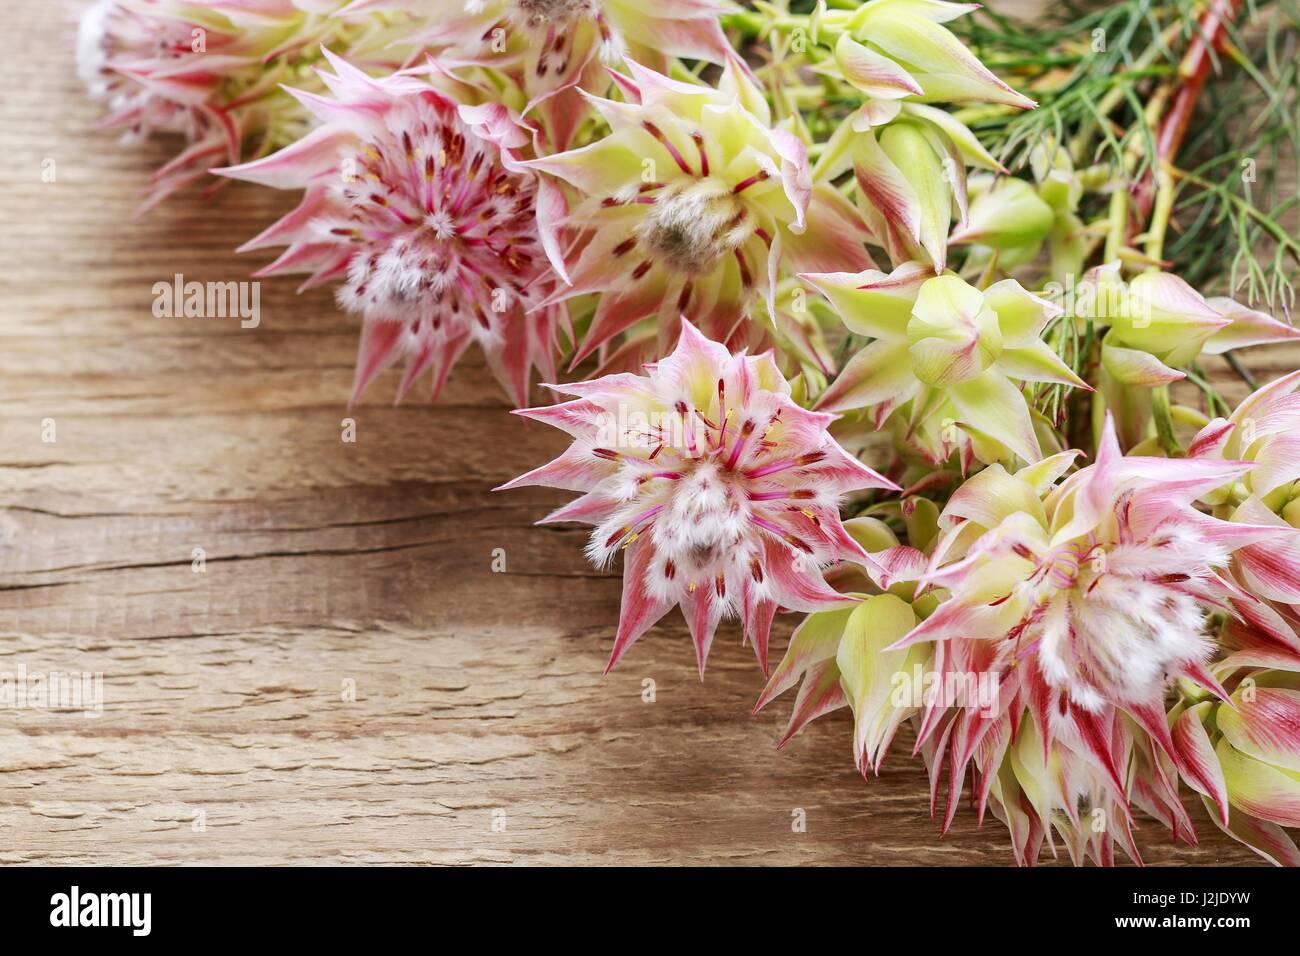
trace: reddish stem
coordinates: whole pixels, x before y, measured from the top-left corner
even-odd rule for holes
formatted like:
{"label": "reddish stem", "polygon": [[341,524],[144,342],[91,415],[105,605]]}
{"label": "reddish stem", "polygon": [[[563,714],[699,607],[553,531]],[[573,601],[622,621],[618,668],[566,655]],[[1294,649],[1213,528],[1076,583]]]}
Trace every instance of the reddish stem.
{"label": "reddish stem", "polygon": [[1212,62],[1211,47],[1217,50],[1222,44],[1225,24],[1234,19],[1242,0],[1215,0],[1202,18],[1200,33],[1193,38],[1180,66],[1179,72],[1184,81],[1175,94],[1171,106],[1163,118],[1156,139],[1157,158],[1135,189],[1136,221],[1144,223],[1150,214],[1155,195],[1154,173],[1166,163],[1172,163],[1184,140],[1189,123],[1208,77]]}

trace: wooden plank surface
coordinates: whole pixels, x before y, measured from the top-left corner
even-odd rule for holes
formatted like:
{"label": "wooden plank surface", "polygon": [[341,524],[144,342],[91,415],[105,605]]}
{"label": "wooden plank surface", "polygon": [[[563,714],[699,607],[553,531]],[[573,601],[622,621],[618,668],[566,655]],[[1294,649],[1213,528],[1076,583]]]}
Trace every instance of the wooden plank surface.
{"label": "wooden plank surface", "polygon": [[[356,410],[346,410],[357,331],[324,290],[298,296],[287,279],[262,283],[262,326],[244,331],[234,319],[155,319],[152,284],[172,279],[243,280],[259,260],[229,251],[288,208],[290,197],[238,184],[205,201],[191,192],[140,221],[131,218],[138,194],[167,147],[121,148],[76,87],[71,22],[44,0],[17,0],[0,35],[0,206],[0,672],[103,672],[104,711],[98,718],[47,710],[0,710],[0,861],[11,863],[634,863],[1006,864],[1012,860],[1005,828],[964,808],[944,840],[929,817],[924,767],[898,746],[879,777],[866,782],[852,770],[847,711],[816,723],[781,753],[772,752],[789,705],[748,716],[763,681],[734,624],[722,629],[705,682],[698,681],[686,631],[676,612],[639,643],[609,679],[600,677],[617,617],[619,580],[585,565],[580,527],[538,528],[531,523],[566,496],[536,490],[492,494],[493,486],[545,460],[562,446],[557,433],[513,417],[477,356],[464,361],[436,406],[418,398],[393,408],[390,376]],[[1204,823],[1199,851],[1176,845],[1150,820],[1138,834],[1149,863],[1252,863],[1255,858]],[[341,420],[355,418],[356,442],[341,441]],[[1293,367],[1294,357],[1267,355],[1264,366]],[[505,549],[506,573],[493,572],[493,549]],[[41,180],[46,159],[55,161],[56,182]],[[802,809],[807,832],[791,826]]]}

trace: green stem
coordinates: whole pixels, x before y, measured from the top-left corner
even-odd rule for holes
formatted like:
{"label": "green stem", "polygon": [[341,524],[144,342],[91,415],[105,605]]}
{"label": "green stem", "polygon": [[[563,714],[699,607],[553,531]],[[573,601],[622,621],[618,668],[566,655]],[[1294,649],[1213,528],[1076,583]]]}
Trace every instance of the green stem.
{"label": "green stem", "polygon": [[1184,453],[1175,433],[1170,400],[1169,387],[1165,385],[1154,388],[1152,392],[1152,409],[1160,447],[1170,457],[1181,457]]}
{"label": "green stem", "polygon": [[1154,261],[1147,271],[1159,271],[1160,266],[1156,264],[1162,259],[1164,243],[1170,218],[1172,213],[1176,191],[1173,178],[1166,167],[1159,169],[1156,175],[1157,188],[1146,248],[1146,255]]}
{"label": "green stem", "polygon": [[[1099,123],[1104,122],[1111,112],[1124,101],[1128,88],[1126,84],[1120,83],[1110,89],[1097,104],[1094,118],[1081,124],[1081,128],[1071,142],[1070,153],[1077,164],[1082,164],[1088,154],[1088,148]],[[1151,66],[1162,53],[1180,35],[1181,23],[1176,22],[1165,29],[1137,58],[1128,69],[1140,72]]]}
{"label": "green stem", "polygon": [[1199,387],[1205,395],[1210,414],[1215,415],[1221,413],[1225,418],[1231,414],[1232,409],[1228,402],[1218,393],[1199,370],[1199,365],[1198,370],[1186,369],[1185,373],[1188,380]]}
{"label": "green stem", "polygon": [[1111,195],[1109,210],[1109,226],[1105,246],[1103,262],[1108,263],[1119,259],[1121,250],[1125,244],[1128,222],[1128,190],[1122,185],[1117,185]]}
{"label": "green stem", "polygon": [[1233,370],[1252,391],[1259,387],[1257,382],[1251,373],[1242,363],[1238,357],[1232,350],[1223,353],[1223,356]]}

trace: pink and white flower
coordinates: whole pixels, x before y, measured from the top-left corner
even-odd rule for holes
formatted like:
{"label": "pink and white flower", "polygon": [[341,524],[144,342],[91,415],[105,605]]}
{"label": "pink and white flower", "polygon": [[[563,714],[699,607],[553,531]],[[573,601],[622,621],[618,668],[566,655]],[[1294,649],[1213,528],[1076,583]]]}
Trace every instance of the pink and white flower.
{"label": "pink and white flower", "polygon": [[[1206,620],[1209,609],[1230,610],[1234,587],[1226,576],[1233,553],[1252,544],[1291,542],[1293,529],[1224,521],[1199,512],[1193,503],[1207,492],[1242,476],[1250,466],[1239,461],[1179,460],[1123,456],[1108,419],[1095,463],[1059,481],[1076,453],[1055,456],[1012,475],[995,464],[976,475],[954,494],[940,518],[941,535],[921,582],[950,592],[938,609],[891,648],[932,643],[938,668],[998,675],[1003,711],[993,718],[968,709],[928,708],[920,718],[919,741],[935,749],[931,763],[950,765],[949,820],[968,765],[973,759],[980,776],[980,807],[997,786],[1010,786],[1001,757],[1015,737],[1018,755],[1008,768],[1044,823],[1044,808],[1077,824],[1074,784],[1062,776],[1062,752],[1103,783],[1109,805],[1122,811],[1126,841],[1130,798],[1166,821],[1178,834],[1191,832],[1175,790],[1178,777],[1197,773],[1171,738],[1164,697],[1173,679],[1182,677],[1223,696],[1224,691],[1207,666],[1213,647]],[[1027,725],[1041,747],[1042,778],[1033,784],[1023,749]],[[1227,820],[1227,805],[1219,800],[1220,819]],[[1004,813],[1018,806],[1001,800]]]}
{"label": "pink and white flower", "polygon": [[896,486],[843,450],[826,432],[834,416],[807,411],[796,404],[771,355],[732,354],[683,320],[676,350],[640,375],[625,373],[553,388],[575,398],[554,406],[522,410],[519,414],[564,429],[575,440],[559,458],[503,486],[541,485],[583,492],[582,497],[552,513],[545,521],[581,521],[595,526],[587,551],[594,563],[603,567],[624,551],[623,612],[608,667],[675,605],[681,605],[693,639],[701,676],[717,625],[722,618],[740,617],[766,673],[769,626],[777,608],[811,611],[850,601],[827,586],[820,570],[841,559],[871,561],[840,523],[839,507],[845,493]]}
{"label": "pink and white flower", "polygon": [[553,148],[566,149],[584,111],[580,98],[570,94],[575,87],[603,93],[611,82],[606,68],[620,64],[625,56],[665,72],[673,57],[686,57],[721,64],[734,55],[719,22],[719,15],[734,8],[721,0],[666,0],[654,4],[631,0],[354,0],[343,12],[344,17],[388,9],[407,11],[428,23],[413,39],[434,53],[438,61],[451,67],[484,67],[508,76],[522,93],[530,117],[536,107],[544,113]]}
{"label": "pink and white flower", "polygon": [[942,535],[922,581],[951,590],[951,597],[901,643],[960,639],[990,641],[999,663],[1024,678],[1041,681],[1052,702],[1067,712],[1101,713],[1107,706],[1141,710],[1157,704],[1172,676],[1200,677],[1211,646],[1205,632],[1205,606],[1221,606],[1227,593],[1220,573],[1235,550],[1260,541],[1286,541],[1295,535],[1291,529],[1222,521],[1198,511],[1193,504],[1204,493],[1242,475],[1250,465],[1235,461],[1199,461],[1123,456],[1108,419],[1095,463],[1054,484],[1076,455],[1069,451],[1011,475],[996,464],[976,475],[954,494],[941,516]]}
{"label": "pink and white flower", "polygon": [[435,396],[458,358],[473,341],[481,345],[497,377],[517,405],[526,404],[532,367],[553,375],[552,349],[562,308],[542,302],[556,284],[542,246],[553,238],[541,223],[563,211],[563,198],[522,165],[521,157],[531,144],[530,131],[499,103],[463,104],[412,75],[374,79],[326,52],[335,74],[322,74],[333,96],[293,92],[323,124],[297,143],[265,159],[217,172],[278,188],[305,189],[304,199],[293,212],[241,247],[242,251],[285,245],[289,249],[257,275],[310,272],[305,287],[340,279],[339,304],[364,318],[353,400],[380,372],[402,358],[407,363],[398,398],[423,374],[431,369]]}
{"label": "pink and white flower", "polygon": [[602,292],[591,326],[573,361],[577,363],[645,319],[658,325],[661,349],[670,346],[679,316],[688,317],[713,339],[732,345],[745,339],[744,323],[760,295],[774,311],[777,277],[793,269],[861,269],[871,265],[865,249],[865,228],[851,205],[829,185],[814,185],[808,169],[806,144],[787,130],[771,127],[768,103],[733,59],[729,61],[718,88],[674,80],[629,60],[630,77],[619,78],[627,102],[587,97],[612,128],[610,135],[588,146],[530,161],[527,166],[566,181],[580,197],[566,223],[575,237],[556,269],[568,275],[572,284],[556,289],[551,302]]}
{"label": "pink and white flower", "polygon": [[156,133],[177,133],[187,140],[186,148],[156,172],[145,206],[152,206],[222,163],[237,163],[246,152],[262,153],[284,146],[307,131],[309,115],[279,85],[308,78],[322,42],[345,47],[356,64],[384,74],[398,68],[413,49],[401,41],[411,19],[373,16],[346,24],[331,15],[345,0],[210,0],[201,4],[171,0],[98,0],[81,15],[78,38],[78,72],[91,95],[109,110],[101,125],[123,129],[132,140]]}

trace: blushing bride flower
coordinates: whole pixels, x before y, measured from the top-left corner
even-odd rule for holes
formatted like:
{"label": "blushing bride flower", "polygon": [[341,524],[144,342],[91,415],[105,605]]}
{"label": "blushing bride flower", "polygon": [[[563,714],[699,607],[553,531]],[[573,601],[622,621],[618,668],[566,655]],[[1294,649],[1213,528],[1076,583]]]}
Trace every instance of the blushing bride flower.
{"label": "blushing bride flower", "polygon": [[[1193,828],[1176,789],[1180,776],[1211,801],[1220,824],[1228,825],[1228,800],[1208,769],[1205,748],[1188,747],[1185,727],[1171,728],[1165,713],[1165,691],[1178,676],[1227,697],[1207,664],[1211,651],[1206,611],[1225,606],[1234,589],[1225,577],[1234,550],[1296,536],[1293,530],[1223,521],[1199,512],[1192,503],[1206,492],[1244,474],[1248,462],[1123,457],[1108,419],[1095,463],[1061,480],[1077,453],[1055,455],[1012,474],[996,463],[973,476],[955,493],[942,513],[928,571],[914,572],[935,606],[919,624],[892,595],[899,612],[873,636],[878,667],[860,668],[858,699],[876,702],[869,725],[855,704],[859,735],[868,734],[857,753],[860,768],[876,768],[898,719],[916,715],[918,749],[930,767],[933,807],[942,781],[949,783],[944,829],[953,819],[968,771],[974,768],[973,799],[981,817],[988,808],[1008,825],[1018,862],[1032,865],[1042,844],[1060,834],[1073,861],[1113,862],[1115,844],[1140,861],[1133,838],[1131,804],[1142,807],[1190,843]],[[817,688],[831,654],[841,674],[854,672],[846,646],[851,629],[824,616],[832,627],[796,638],[760,704],[804,677],[803,710],[814,716],[854,700],[842,675],[838,697]],[[937,697],[878,713],[890,673],[906,668],[897,655],[927,648],[928,666],[944,687],[952,677],[997,686],[996,703]]]}
{"label": "blushing bride flower", "polygon": [[289,249],[257,275],[310,272],[306,287],[339,278],[338,302],[364,319],[353,397],[354,401],[379,372],[403,357],[407,364],[398,397],[422,374],[432,369],[434,394],[468,344],[479,343],[499,380],[517,405],[526,404],[532,366],[553,374],[552,347],[560,309],[539,305],[553,284],[538,220],[563,209],[563,199],[519,164],[518,152],[530,145],[530,134],[502,105],[462,105],[415,76],[400,75],[375,80],[327,52],[334,75],[322,74],[333,96],[294,93],[324,123],[301,141],[267,158],[218,173],[280,188],[306,189],[302,202],[293,212],[241,247],[241,251],[283,245]]}
{"label": "blushing bride flower", "polygon": [[[659,69],[667,68],[669,57],[680,56],[723,64],[733,53],[718,18],[732,6],[719,0],[668,0],[652,4],[634,0],[355,0],[343,11],[346,17],[377,10],[404,10],[422,18],[427,24],[416,38],[444,61],[492,68],[509,74],[523,91],[530,106],[549,101],[574,114],[573,102],[554,95],[578,84],[595,92],[607,88],[609,79],[604,67],[618,64],[625,55]],[[568,129],[575,125],[576,117],[554,117]]]}
{"label": "blushing bride flower", "polygon": [[771,355],[731,354],[683,320],[676,350],[641,374],[623,373],[551,388],[576,397],[559,405],[522,410],[519,414],[564,429],[575,440],[559,458],[502,486],[541,485],[585,493],[543,520],[579,521],[595,525],[587,552],[598,566],[608,566],[621,549],[625,552],[622,612],[609,667],[674,605],[681,605],[693,639],[701,675],[718,622],[739,615],[766,673],[769,628],[776,608],[811,611],[848,601],[825,584],[820,569],[841,559],[871,561],[842,525],[838,508],[846,492],[897,487],[843,450],[826,432],[834,416],[807,411],[796,404]]}
{"label": "blushing bride flower", "polygon": [[[977,474],[953,495],[941,517],[939,539],[921,581],[950,591],[937,610],[889,649],[933,643],[938,669],[998,675],[1004,711],[992,720],[971,711],[930,708],[922,716],[918,739],[935,771],[950,760],[950,821],[961,780],[973,760],[979,775],[980,808],[991,794],[1023,853],[1033,846],[1033,832],[1053,825],[1082,849],[1077,780],[1087,777],[1092,806],[1100,807],[1132,856],[1128,804],[1136,802],[1190,840],[1191,826],[1173,785],[1179,776],[1198,782],[1205,776],[1172,737],[1165,710],[1166,689],[1180,676],[1225,697],[1226,693],[1206,666],[1212,650],[1206,619],[1208,609],[1226,607],[1233,586],[1224,578],[1233,552],[1249,545],[1294,538],[1294,529],[1223,521],[1196,510],[1195,499],[1245,473],[1250,464],[1236,461],[1173,460],[1121,455],[1113,422],[1107,418],[1095,463],[1058,482],[1076,453],[1059,454],[1011,475],[996,464]],[[1219,799],[1220,822],[1227,823],[1227,804]],[[1024,743],[1029,727],[1038,746]]]}
{"label": "blushing bride flower", "polygon": [[952,273],[936,277],[928,265],[907,262],[888,275],[878,271],[801,275],[827,298],[848,329],[875,340],[855,354],[818,401],[817,408],[835,412],[871,407],[876,429],[893,416],[905,423],[904,440],[937,466],[957,450],[967,465],[975,458],[988,462],[1008,459],[1013,454],[1030,463],[1043,457],[1029,406],[1019,382],[1047,382],[1089,388],[1041,337],[1045,326],[1061,313],[1057,306],[1027,291],[1014,279],[1003,279],[980,291]]}
{"label": "blushing bride flower", "polygon": [[946,268],[949,225],[955,213],[961,227],[967,225],[967,166],[998,173],[1006,171],[958,118],[929,104],[989,102],[1022,109],[1036,105],[990,72],[944,25],[978,8],[978,4],[950,3],[943,0],[871,0],[851,10],[824,10],[819,19],[821,29],[837,36],[832,59],[818,66],[818,71],[842,78],[862,95],[863,103],[846,118],[823,150],[815,173],[832,178],[852,166],[857,181],[860,206],[872,232],[896,264],[914,260],[931,264],[936,275]]}
{"label": "blushing bride flower", "polygon": [[864,246],[865,229],[850,204],[830,186],[813,186],[804,142],[785,129],[771,127],[768,103],[732,58],[717,88],[674,80],[629,60],[630,77],[619,81],[630,103],[595,97],[588,98],[613,129],[610,135],[588,146],[532,160],[525,165],[565,180],[583,198],[566,221],[576,238],[556,270],[567,271],[572,285],[556,289],[552,302],[603,292],[587,337],[575,356],[575,364],[643,318],[656,318],[664,347],[671,342],[678,316],[690,318],[715,340],[729,343],[760,295],[772,306],[776,280],[783,268],[865,268],[871,263]]}
{"label": "blushing bride flower", "polygon": [[[229,114],[213,105],[215,91],[227,75],[248,65],[245,57],[230,53],[240,42],[230,23],[225,30],[216,29],[210,18],[201,26],[189,17],[179,4],[138,3],[131,0],[99,0],[85,10],[79,22],[77,52],[79,76],[91,96],[109,110],[101,125],[122,128],[126,139],[136,140],[155,132],[182,134],[190,146],[157,174],[160,184],[151,191],[151,204],[204,174],[207,168],[222,160],[238,161],[241,138]],[[278,1],[265,7],[284,7]]]}
{"label": "blushing bride flower", "polygon": [[137,139],[153,133],[176,133],[186,138],[187,146],[154,174],[146,209],[222,163],[238,163],[245,151],[268,151],[285,145],[306,131],[308,114],[279,85],[309,81],[322,42],[345,47],[355,63],[385,74],[399,67],[412,48],[401,43],[404,30],[410,30],[409,16],[400,23],[373,15],[345,23],[331,16],[346,0],[207,0],[203,4],[176,0],[97,0],[84,11],[78,27],[78,73],[90,94],[109,110],[100,125],[123,129],[128,138]]}
{"label": "blushing bride flower", "polygon": [[954,494],[940,519],[941,537],[923,581],[952,591],[936,612],[899,643],[961,639],[993,642],[994,665],[1019,680],[1039,681],[1060,716],[1103,713],[1108,706],[1126,709],[1141,723],[1160,713],[1164,687],[1176,675],[1202,680],[1210,644],[1205,632],[1205,607],[1222,605],[1227,592],[1220,576],[1234,550],[1265,540],[1286,541],[1296,533],[1292,529],[1222,521],[1198,511],[1193,504],[1201,495],[1245,473],[1250,465],[1238,461],[1174,460],[1122,455],[1108,418],[1095,463],[1054,484],[1076,453],[1059,454],[1013,476],[996,464],[976,475]]}

